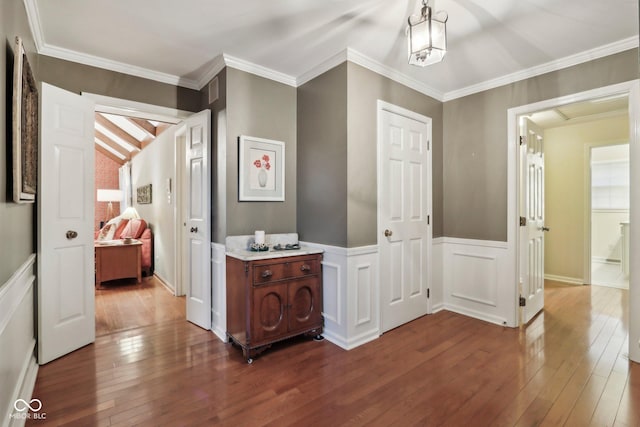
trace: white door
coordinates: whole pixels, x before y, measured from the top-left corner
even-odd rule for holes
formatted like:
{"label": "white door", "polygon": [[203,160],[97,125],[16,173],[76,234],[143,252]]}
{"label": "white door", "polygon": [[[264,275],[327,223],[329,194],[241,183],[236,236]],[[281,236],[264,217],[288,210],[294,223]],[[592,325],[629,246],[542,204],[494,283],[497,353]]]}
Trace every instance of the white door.
{"label": "white door", "polygon": [[211,263],[211,216],[210,199],[211,177],[209,151],[210,133],[211,126],[210,121],[211,114],[209,110],[205,110],[185,120],[185,168],[186,178],[185,182],[187,189],[184,202],[186,209],[183,224],[185,228],[183,234],[185,241],[183,275],[186,286],[187,312],[187,320],[207,330],[211,329],[212,306]]}
{"label": "white door", "polygon": [[544,303],[544,232],[549,230],[545,227],[544,218],[544,153],[543,130],[530,120],[525,118],[522,125],[521,134],[521,197],[520,201],[521,233],[520,275],[521,287],[521,298],[524,298],[523,316],[522,321],[526,324],[539,312],[543,309]]}
{"label": "white door", "polygon": [[431,188],[430,119],[395,107],[380,110],[379,121],[379,212],[380,282],[382,329],[383,333],[429,312],[429,286],[431,247]]}
{"label": "white door", "polygon": [[38,363],[43,364],[95,341],[94,268],[93,224],[94,216],[94,103],[86,98],[43,83],[41,87],[41,118],[38,202],[38,322]]}

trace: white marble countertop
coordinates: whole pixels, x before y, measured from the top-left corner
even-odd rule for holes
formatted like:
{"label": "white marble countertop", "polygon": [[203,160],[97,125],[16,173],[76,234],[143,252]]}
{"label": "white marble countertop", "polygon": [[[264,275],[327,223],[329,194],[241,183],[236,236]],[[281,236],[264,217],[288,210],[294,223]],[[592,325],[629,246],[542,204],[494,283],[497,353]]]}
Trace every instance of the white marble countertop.
{"label": "white marble countertop", "polygon": [[307,255],[322,253],[324,250],[303,246],[300,247],[302,248],[294,250],[273,250],[271,247],[269,251],[262,251],[258,252],[241,249],[227,250],[225,255],[245,261],[250,261],[266,259],[272,259],[292,256]]}
{"label": "white marble countertop", "polygon": [[274,245],[298,244],[298,233],[285,233],[281,234],[269,234],[265,235],[265,242],[269,247],[269,251],[253,251],[249,250],[250,245],[254,242],[254,235],[230,236],[225,239],[226,255],[245,261],[280,258],[284,257],[315,254],[322,253],[323,250],[306,246],[301,246],[300,249],[290,250],[273,250]]}

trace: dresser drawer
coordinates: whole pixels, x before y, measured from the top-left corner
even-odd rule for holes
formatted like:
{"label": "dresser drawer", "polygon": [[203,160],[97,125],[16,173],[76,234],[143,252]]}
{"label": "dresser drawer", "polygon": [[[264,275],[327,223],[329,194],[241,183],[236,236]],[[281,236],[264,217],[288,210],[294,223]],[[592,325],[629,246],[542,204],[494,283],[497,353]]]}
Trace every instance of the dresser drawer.
{"label": "dresser drawer", "polygon": [[320,264],[319,260],[316,256],[315,258],[308,258],[300,260],[284,261],[278,260],[278,262],[267,264],[254,265],[253,270],[253,283],[254,285],[272,282],[282,280],[320,274]]}

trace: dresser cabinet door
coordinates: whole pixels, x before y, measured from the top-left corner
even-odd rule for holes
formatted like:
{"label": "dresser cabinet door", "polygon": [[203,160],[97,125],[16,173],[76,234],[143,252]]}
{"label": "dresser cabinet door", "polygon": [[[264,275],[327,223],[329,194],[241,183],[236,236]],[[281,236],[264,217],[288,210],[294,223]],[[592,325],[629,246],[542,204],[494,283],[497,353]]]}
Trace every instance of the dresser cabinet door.
{"label": "dresser cabinet door", "polygon": [[287,287],[286,283],[276,284],[253,287],[252,315],[251,328],[251,345],[257,345],[264,341],[272,338],[276,338],[287,333]]}
{"label": "dresser cabinet door", "polygon": [[289,282],[288,293],[289,312],[288,319],[290,332],[311,328],[322,325],[322,316],[321,312],[322,306],[322,300],[320,294],[320,287],[318,277],[313,277]]}

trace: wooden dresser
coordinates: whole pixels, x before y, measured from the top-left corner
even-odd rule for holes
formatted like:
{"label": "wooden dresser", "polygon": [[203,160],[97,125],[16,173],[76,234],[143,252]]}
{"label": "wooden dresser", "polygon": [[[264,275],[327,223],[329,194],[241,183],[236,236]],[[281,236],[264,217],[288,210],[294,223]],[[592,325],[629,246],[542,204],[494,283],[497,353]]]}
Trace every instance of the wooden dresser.
{"label": "wooden dresser", "polygon": [[323,327],[322,306],[322,253],[306,253],[298,255],[275,257],[271,254],[265,259],[238,258],[226,255],[227,334],[231,341],[242,347],[244,356],[248,363],[252,363],[253,357],[269,347],[275,342],[298,335],[307,334],[320,335]]}

